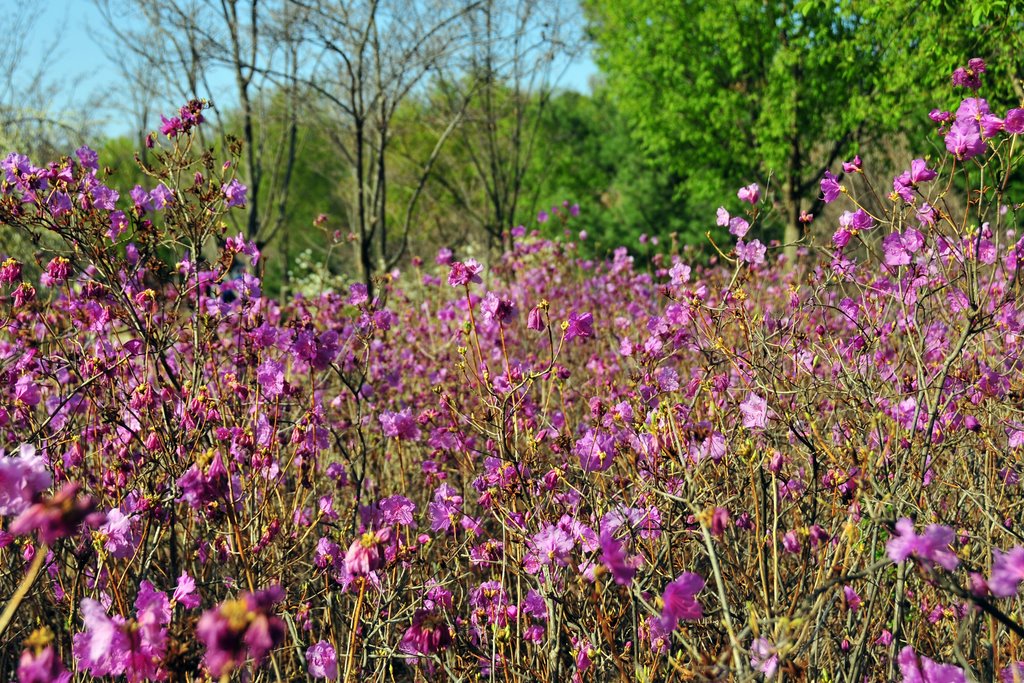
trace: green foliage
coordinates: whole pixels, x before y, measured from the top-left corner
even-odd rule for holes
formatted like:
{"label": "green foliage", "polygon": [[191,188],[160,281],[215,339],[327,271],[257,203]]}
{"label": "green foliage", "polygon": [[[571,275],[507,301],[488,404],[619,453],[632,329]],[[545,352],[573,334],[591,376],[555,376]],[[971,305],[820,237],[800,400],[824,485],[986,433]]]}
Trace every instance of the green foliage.
{"label": "green foliage", "polygon": [[[928,104],[939,91],[950,96],[949,73],[968,58],[979,55],[1016,73],[1020,59],[1007,53],[1020,47],[1020,13],[997,0],[968,2],[858,2],[850,0],[807,0],[798,3],[739,0],[726,4],[681,0],[585,0],[600,65],[607,74],[610,91],[635,139],[666,173],[678,177],[675,192],[693,222],[706,227],[715,207],[742,185],[756,181],[773,188],[791,227],[801,208],[814,208],[819,174],[862,145],[898,132],[920,133]],[[981,47],[1003,51],[998,55],[982,53]],[[703,232],[691,222],[691,233]]]}

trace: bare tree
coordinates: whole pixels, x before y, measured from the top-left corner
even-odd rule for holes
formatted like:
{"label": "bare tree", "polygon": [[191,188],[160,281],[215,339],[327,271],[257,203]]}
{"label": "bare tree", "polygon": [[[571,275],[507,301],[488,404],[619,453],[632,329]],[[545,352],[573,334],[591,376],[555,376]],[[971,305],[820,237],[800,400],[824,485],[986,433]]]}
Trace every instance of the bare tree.
{"label": "bare tree", "polygon": [[392,122],[400,104],[424,82],[429,73],[437,69],[473,39],[461,32],[460,19],[479,8],[480,2],[454,3],[449,0],[370,0],[358,4],[338,0],[295,0],[295,5],[303,9],[306,41],[319,47],[316,69],[308,75],[306,83],[320,95],[328,108],[328,131],[340,154],[352,168],[350,224],[356,238],[357,258],[363,281],[372,288],[373,274],[391,269],[405,254],[418,200],[444,145],[460,123],[465,107],[453,107],[430,152],[418,162],[420,167],[409,197],[399,214],[395,232],[389,222],[389,163],[392,153]]}
{"label": "bare tree", "polygon": [[[271,242],[287,222],[287,201],[295,160],[300,118],[298,78],[301,54],[295,8],[290,2],[263,2],[250,0],[95,0],[113,28],[114,45],[123,56],[117,61],[135,73],[144,72],[154,81],[147,91],[171,93],[177,100],[157,102],[157,106],[168,106],[194,98],[211,100],[215,104],[214,121],[220,144],[228,146],[236,128],[226,115],[227,110],[237,108],[237,127],[243,146],[243,175],[250,191],[243,227],[245,234],[262,246]],[[268,121],[273,111],[282,118],[280,126],[260,125]],[[126,13],[135,13],[134,21],[114,20]],[[145,115],[151,111],[151,104],[140,106]]]}
{"label": "bare tree", "polygon": [[462,16],[466,32],[479,37],[439,78],[441,100],[447,105],[437,110],[442,117],[451,106],[459,107],[467,91],[474,95],[463,124],[458,130],[449,164],[467,165],[471,174],[454,172],[449,165],[435,170],[432,180],[442,187],[459,209],[480,228],[493,246],[508,246],[509,230],[521,216],[521,204],[543,117],[551,97],[571,59],[582,46],[579,17],[566,13],[565,3],[554,0],[484,0],[476,11]]}

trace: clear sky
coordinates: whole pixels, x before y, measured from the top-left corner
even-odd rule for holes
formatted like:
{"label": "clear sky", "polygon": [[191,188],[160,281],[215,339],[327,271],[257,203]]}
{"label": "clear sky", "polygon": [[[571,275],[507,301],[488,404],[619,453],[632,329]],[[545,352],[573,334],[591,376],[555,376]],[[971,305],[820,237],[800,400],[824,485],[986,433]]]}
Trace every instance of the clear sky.
{"label": "clear sky", "polygon": [[[131,133],[133,124],[128,111],[129,102],[119,103],[116,93],[124,88],[120,71],[113,62],[110,31],[102,14],[90,0],[46,0],[34,4],[35,21],[26,37],[23,63],[29,72],[45,64],[49,85],[54,89],[50,107],[53,111],[84,108],[94,102],[96,118],[104,120],[103,131],[110,136]],[[598,70],[589,56],[584,56],[570,64],[560,86],[585,93],[590,93],[589,80]],[[0,0],[0,12],[20,2],[30,0]]]}

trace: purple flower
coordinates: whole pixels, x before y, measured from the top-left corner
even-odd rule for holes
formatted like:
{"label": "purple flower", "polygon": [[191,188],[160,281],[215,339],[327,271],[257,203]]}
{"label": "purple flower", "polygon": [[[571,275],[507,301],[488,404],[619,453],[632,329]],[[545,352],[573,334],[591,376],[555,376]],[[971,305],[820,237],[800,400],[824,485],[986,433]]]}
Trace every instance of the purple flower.
{"label": "purple flower", "polygon": [[849,609],[854,612],[858,610],[862,602],[862,599],[853,587],[847,585],[843,587],[844,598]]}
{"label": "purple flower", "polygon": [[921,536],[915,534],[913,521],[908,518],[901,518],[896,524],[897,535],[890,539],[886,546],[888,556],[895,563],[901,563],[912,555],[923,561],[936,563],[952,572],[959,564],[959,559],[949,547],[955,537],[953,530],[948,527],[940,525],[929,525]]}
{"label": "purple flower", "polygon": [[247,199],[247,187],[234,177],[229,183],[222,186],[221,190],[225,200],[225,208],[241,207],[245,207]]}
{"label": "purple flower", "polygon": [[980,128],[976,121],[958,119],[945,136],[946,149],[958,159],[966,161],[984,152],[986,147],[980,135]]}
{"label": "purple flower", "polygon": [[0,516],[20,514],[29,507],[36,495],[52,485],[52,477],[47,469],[46,462],[42,456],[37,455],[35,447],[28,444],[21,444],[18,457],[4,457],[0,451]]}
{"label": "purple flower", "polygon": [[985,72],[986,68],[984,61],[979,58],[972,58],[966,67],[959,67],[955,69],[951,77],[952,83],[955,86],[964,87],[973,90],[981,88],[980,75]]}
{"label": "purple flower", "polygon": [[335,650],[331,644],[322,640],[306,650],[307,672],[314,678],[325,678],[331,680],[338,679],[338,668]]}
{"label": "purple flower", "polygon": [[150,194],[152,199],[153,209],[160,210],[173,203],[174,199],[173,193],[163,183],[159,183]]}
{"label": "purple flower", "polygon": [[112,241],[114,241],[128,228],[128,221],[126,215],[121,211],[113,211],[110,215],[110,228],[105,235]]}
{"label": "purple flower", "polygon": [[410,408],[406,408],[396,413],[387,411],[383,411],[379,417],[379,421],[381,425],[384,436],[404,440],[415,441],[420,439],[421,432],[413,415]]}
{"label": "purple flower", "polygon": [[851,162],[843,162],[842,166],[844,173],[849,174],[858,172],[862,172],[862,161],[858,154],[854,158]]}
{"label": "purple flower", "polygon": [[756,204],[760,197],[760,189],[757,183],[753,183],[738,190],[737,195],[740,201],[748,202],[753,205]]}
{"label": "purple flower", "polygon": [[544,310],[540,304],[531,309],[528,315],[527,324],[528,329],[536,331],[541,331],[545,329],[546,325],[544,319]]}
{"label": "purple flower", "polygon": [[83,167],[94,170],[98,170],[98,153],[87,146],[82,146],[75,151],[75,153]]}
{"label": "purple flower", "polygon": [[524,564],[531,573],[535,573],[540,567],[555,564],[562,566],[567,566],[569,561],[569,555],[576,545],[570,534],[558,526],[547,524],[527,542],[531,553],[524,560]]}
{"label": "purple flower", "polygon": [[912,646],[908,645],[901,650],[898,656],[898,662],[903,679],[903,683],[967,683],[963,670],[953,665],[947,664],[940,664],[924,656],[918,657]]}
{"label": "purple flower", "polygon": [[171,599],[176,603],[181,605],[187,609],[194,609],[200,605],[200,598],[196,591],[195,580],[184,571],[178,579],[176,587]]}
{"label": "purple flower", "polygon": [[754,640],[751,645],[751,654],[750,663],[753,668],[759,672],[763,673],[767,679],[772,679],[777,669],[779,657],[778,652],[774,644],[766,638],[760,637]]}
{"label": "purple flower", "polygon": [[989,589],[994,596],[1002,598],[1011,597],[1016,594],[1021,581],[1024,581],[1024,547],[1017,546],[1005,553],[998,550],[993,550],[993,560],[991,577],[988,582]]}
{"label": "purple flower", "polygon": [[839,184],[838,179],[831,171],[826,170],[823,178],[820,182],[820,188],[823,194],[823,199],[825,203],[830,203],[836,199],[843,190],[842,186]]}
{"label": "purple flower", "polygon": [[362,283],[352,283],[349,288],[349,296],[347,302],[349,305],[358,306],[368,303],[369,299],[367,286]]}
{"label": "purple flower", "polygon": [[1004,129],[1007,133],[1016,134],[1024,133],[1024,109],[1018,108],[1007,111],[1004,121]]}
{"label": "purple flower", "polygon": [[433,501],[428,504],[428,513],[431,518],[431,531],[448,531],[454,528],[455,523],[462,511],[463,499],[453,487],[446,483],[442,483],[435,491]]}
{"label": "purple flower", "polygon": [[693,621],[699,619],[703,616],[703,610],[701,605],[696,599],[696,595],[705,587],[705,581],[700,575],[690,572],[685,572],[667,585],[662,596],[664,605],[661,617],[664,624],[671,623],[673,629],[679,620]]}
{"label": "purple flower", "polygon": [[918,251],[924,244],[924,236],[918,231],[909,227],[903,234],[893,232],[884,238],[882,246],[886,265],[893,266],[909,265],[912,260],[912,255]]}
{"label": "purple flower", "polygon": [[750,226],[748,222],[743,218],[739,216],[734,216],[729,221],[729,232],[740,239],[745,236],[749,230]]}
{"label": "purple flower", "polygon": [[[26,643],[28,648],[22,652],[17,671],[19,683],[69,683],[71,679],[71,673],[65,670],[63,663],[57,656],[52,645],[52,633],[37,635],[45,629],[39,629],[30,636]],[[45,639],[46,645],[41,644]]]}
{"label": "purple flower", "polygon": [[728,226],[730,222],[730,216],[724,207],[718,207],[716,214],[716,222],[718,226],[723,227]]}
{"label": "purple flower", "polygon": [[737,256],[741,262],[748,263],[752,265],[759,265],[765,262],[766,247],[755,239],[748,243],[744,243],[741,239],[737,243],[735,249]]}
{"label": "purple flower", "polygon": [[153,210],[153,201],[151,195],[139,185],[137,183],[129,193],[134,205],[135,210],[140,214]]}
{"label": "purple flower", "polygon": [[746,399],[739,407],[742,415],[742,425],[749,429],[762,429],[767,426],[768,408],[767,401],[755,393],[751,392]]}
{"label": "purple flower", "polygon": [[574,311],[569,316],[568,320],[564,328],[565,332],[564,337],[567,342],[578,337],[584,339],[589,338],[593,336],[593,315],[589,312],[580,314]]}
{"label": "purple flower", "polygon": [[496,322],[500,324],[507,324],[514,320],[517,314],[517,310],[513,302],[509,299],[500,298],[492,292],[488,292],[481,304],[481,309],[487,322]]}
{"label": "purple flower", "polygon": [[583,472],[602,471],[609,469],[614,461],[615,451],[615,442],[612,436],[602,433],[597,433],[589,429],[573,446],[573,454],[579,459]]}
{"label": "purple flower", "polygon": [[601,556],[601,561],[611,574],[618,585],[629,585],[635,575],[641,560],[639,556],[629,557],[625,550],[625,543],[615,538],[610,529],[603,528],[600,536]]}
{"label": "purple flower", "polygon": [[257,367],[257,381],[264,396],[271,400],[281,395],[284,390],[284,365],[276,360],[268,359]]}
{"label": "purple flower", "polygon": [[84,631],[74,636],[72,650],[80,668],[86,670],[94,677],[110,676],[119,676],[125,672],[129,653],[129,640],[123,628],[124,620],[121,616],[109,617],[100,603],[90,598],[82,598],[80,609],[85,627]]}
{"label": "purple flower", "polygon": [[915,216],[923,228],[927,226],[930,227],[935,225],[936,219],[936,213],[934,207],[927,203],[923,203],[918,209]]}
{"label": "purple flower", "polygon": [[478,274],[482,270],[482,266],[473,259],[469,259],[465,263],[459,262],[455,262],[451,263],[448,278],[448,284],[453,287],[466,286],[471,283],[481,283],[482,281]]}
{"label": "purple flower", "polygon": [[284,594],[279,586],[252,594],[244,592],[239,598],[227,601],[203,613],[196,627],[196,637],[205,647],[204,663],[214,678],[229,674],[252,657],[258,666],[270,651],[283,641],[286,627],[283,621],[271,612],[272,606],[284,598]]}

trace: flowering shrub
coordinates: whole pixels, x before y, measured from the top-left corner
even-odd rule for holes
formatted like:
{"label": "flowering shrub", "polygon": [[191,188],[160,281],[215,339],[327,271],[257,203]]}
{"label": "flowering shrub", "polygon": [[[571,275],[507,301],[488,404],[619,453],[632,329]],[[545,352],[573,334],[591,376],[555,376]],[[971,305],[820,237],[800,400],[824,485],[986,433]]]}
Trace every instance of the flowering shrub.
{"label": "flowering shrub", "polygon": [[[204,103],[190,103],[153,139],[152,189],[139,186],[125,199],[107,187],[91,150],[42,166],[14,153],[2,162],[0,221],[30,234],[55,233],[66,248],[33,266],[8,259],[0,265],[0,516],[0,596],[0,674],[33,682],[114,675],[129,679],[362,679],[641,680],[794,676],[817,680],[963,680],[1024,672],[1019,586],[1024,577],[1020,477],[1024,431],[1018,265],[1024,249],[1006,187],[1018,162],[1019,109],[998,118],[973,95],[954,114],[933,113],[949,150],[943,158],[915,160],[895,181],[885,212],[870,213],[830,170],[821,181],[825,199],[850,203],[818,260],[782,265],[755,235],[768,199],[755,184],[738,190],[742,216],[721,208],[716,221],[738,240],[716,265],[689,265],[678,255],[656,256],[650,273],[637,268],[624,248],[605,263],[580,259],[573,243],[518,233],[513,249],[487,268],[442,249],[435,265],[383,277],[373,298],[364,285],[278,302],[262,296],[256,247],[225,232],[224,213],[246,201],[232,167],[193,147]],[[954,182],[968,188],[966,212],[955,216],[945,200]],[[957,85],[973,88],[982,68],[972,61]],[[857,158],[842,173],[867,174]]]}

